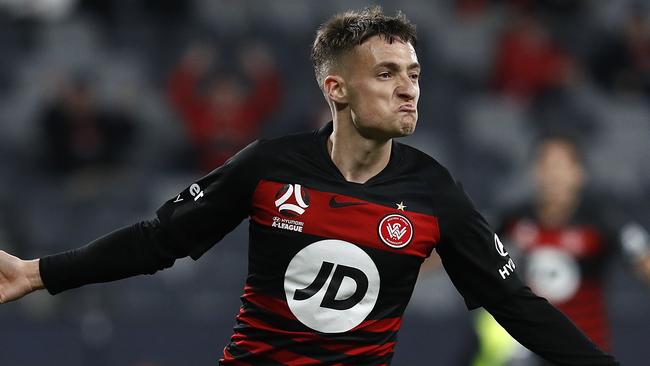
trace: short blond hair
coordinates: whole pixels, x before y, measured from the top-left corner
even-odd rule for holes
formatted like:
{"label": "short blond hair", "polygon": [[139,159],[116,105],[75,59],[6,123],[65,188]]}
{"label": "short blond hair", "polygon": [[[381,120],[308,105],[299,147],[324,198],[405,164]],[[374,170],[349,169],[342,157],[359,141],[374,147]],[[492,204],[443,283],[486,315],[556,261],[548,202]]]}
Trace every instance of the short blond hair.
{"label": "short blond hair", "polygon": [[403,13],[399,12],[394,16],[388,16],[384,14],[380,5],[363,9],[359,11],[351,10],[336,15],[332,17],[319,27],[311,52],[311,58],[318,83],[322,90],[324,80],[343,55],[373,36],[379,36],[391,43],[397,39],[416,47],[416,26],[410,22]]}

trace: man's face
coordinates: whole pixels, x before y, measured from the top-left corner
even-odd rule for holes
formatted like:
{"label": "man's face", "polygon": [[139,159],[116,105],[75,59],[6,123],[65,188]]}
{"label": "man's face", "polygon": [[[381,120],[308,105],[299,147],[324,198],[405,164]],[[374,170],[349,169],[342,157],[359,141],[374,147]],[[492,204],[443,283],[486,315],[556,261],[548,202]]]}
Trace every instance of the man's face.
{"label": "man's face", "polygon": [[415,129],[417,121],[417,104],[419,97],[419,81],[420,68],[415,50],[410,43],[405,43],[397,39],[392,43],[388,43],[385,39],[378,36],[373,36],[344,57],[342,64],[342,74],[346,85],[348,100],[348,106],[351,112],[352,121],[362,136],[373,139],[386,139],[410,135]]}

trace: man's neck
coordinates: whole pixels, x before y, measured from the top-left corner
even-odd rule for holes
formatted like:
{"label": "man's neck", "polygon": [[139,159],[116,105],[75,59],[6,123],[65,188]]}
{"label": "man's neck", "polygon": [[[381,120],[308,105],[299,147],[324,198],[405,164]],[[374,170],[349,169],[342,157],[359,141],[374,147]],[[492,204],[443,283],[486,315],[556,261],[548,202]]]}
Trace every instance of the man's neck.
{"label": "man's neck", "polygon": [[369,179],[378,174],[387,166],[390,159],[392,140],[378,141],[366,138],[360,135],[352,123],[335,123],[333,131],[328,140],[328,151],[331,159],[343,176],[347,181],[362,184],[368,181]]}

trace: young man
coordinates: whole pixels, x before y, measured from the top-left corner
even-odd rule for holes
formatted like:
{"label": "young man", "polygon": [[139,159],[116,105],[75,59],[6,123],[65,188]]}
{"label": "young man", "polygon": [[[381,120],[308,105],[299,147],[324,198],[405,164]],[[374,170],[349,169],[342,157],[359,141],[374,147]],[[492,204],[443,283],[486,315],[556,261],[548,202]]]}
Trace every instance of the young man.
{"label": "young man", "polygon": [[[536,189],[534,196],[504,211],[498,231],[501,237],[511,243],[521,277],[538,294],[544,297],[566,315],[598,346],[607,351],[610,347],[610,337],[605,300],[605,285],[608,266],[619,252],[625,255],[643,280],[650,282],[650,239],[645,229],[638,224],[618,215],[610,201],[587,193],[586,184],[587,176],[581,152],[576,142],[568,136],[557,135],[543,138],[537,147],[532,171]],[[473,365],[477,366],[484,365],[497,366],[526,361],[526,365],[549,365],[523,349],[485,313],[479,313],[476,329],[480,347]],[[494,349],[494,334],[500,333],[500,349]]]}
{"label": "young man", "polygon": [[409,135],[416,129],[420,66],[415,51],[415,27],[403,16],[387,17],[377,8],[337,15],[320,27],[312,51],[317,80],[332,111],[333,121],[315,132],[253,143],[222,166],[190,186],[159,209],[155,219],[118,230],[79,249],[33,261],[23,261],[5,254],[0,257],[0,294],[6,303],[44,286],[52,294],[91,283],[111,281],[139,274],[151,274],[172,265],[176,257],[198,258],[245,218],[250,217],[249,272],[230,344],[224,350],[221,365],[389,365],[403,314],[423,260],[436,248],[449,275],[471,309],[483,306],[520,341],[546,358],[562,365],[616,365],[614,358],[603,353],[556,310],[521,284],[506,250],[447,171],[432,158],[408,146],[394,142],[393,138]]}

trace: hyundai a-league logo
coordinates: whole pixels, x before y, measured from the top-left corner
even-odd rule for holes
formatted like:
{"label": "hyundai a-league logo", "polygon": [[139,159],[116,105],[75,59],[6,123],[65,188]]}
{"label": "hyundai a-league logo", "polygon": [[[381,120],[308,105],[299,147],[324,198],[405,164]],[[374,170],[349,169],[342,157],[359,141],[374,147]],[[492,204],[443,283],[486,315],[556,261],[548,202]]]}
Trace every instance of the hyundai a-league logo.
{"label": "hyundai a-league logo", "polygon": [[295,216],[302,215],[309,206],[309,194],[307,189],[302,188],[300,184],[285,184],[276,194],[275,205],[278,209],[280,213],[286,216]]}

